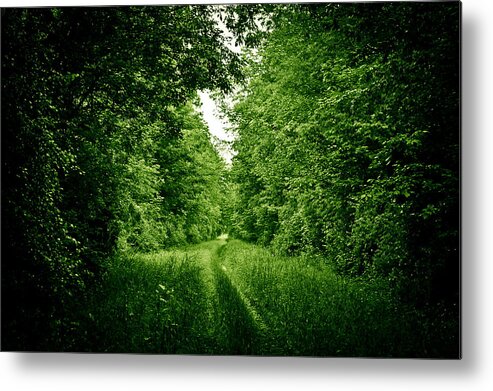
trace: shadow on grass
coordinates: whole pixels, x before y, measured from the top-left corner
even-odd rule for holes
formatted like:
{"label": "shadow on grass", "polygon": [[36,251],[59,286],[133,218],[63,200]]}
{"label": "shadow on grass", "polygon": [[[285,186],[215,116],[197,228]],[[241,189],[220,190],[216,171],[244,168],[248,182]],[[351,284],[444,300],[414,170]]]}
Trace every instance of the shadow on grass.
{"label": "shadow on grass", "polygon": [[214,268],[219,304],[217,309],[218,339],[221,342],[219,354],[240,355],[249,355],[258,354],[257,348],[261,334],[255,321],[249,311],[237,289],[228,277],[218,266]]}

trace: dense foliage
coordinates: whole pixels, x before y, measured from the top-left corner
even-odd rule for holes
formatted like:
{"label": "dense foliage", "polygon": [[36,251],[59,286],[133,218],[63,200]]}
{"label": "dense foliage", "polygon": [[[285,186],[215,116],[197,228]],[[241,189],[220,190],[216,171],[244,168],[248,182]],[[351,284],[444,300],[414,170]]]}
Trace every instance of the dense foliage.
{"label": "dense foliage", "polygon": [[336,270],[345,274],[390,280],[402,299],[420,305],[446,301],[454,308],[458,305],[459,238],[459,3],[344,4],[281,6],[272,10],[273,29],[256,56],[252,57],[249,74],[250,82],[238,99],[231,116],[238,136],[234,145],[238,153],[233,162],[233,176],[239,188],[232,222],[235,235],[258,243],[271,245],[282,253],[322,253]]}
{"label": "dense foliage", "polygon": [[[215,20],[216,7],[155,7],[16,9],[2,10],[2,334],[4,349],[56,349],[64,344],[64,333],[72,327],[68,315],[68,303],[83,293],[85,285],[97,279],[112,253],[132,249],[148,251],[161,247],[205,240],[219,233],[224,164],[210,143],[207,129],[191,103],[197,104],[197,89],[215,89],[225,92],[241,78],[241,58],[225,45],[225,40]],[[240,36],[246,36],[249,29],[242,29]],[[227,14],[232,18],[234,9]]]}

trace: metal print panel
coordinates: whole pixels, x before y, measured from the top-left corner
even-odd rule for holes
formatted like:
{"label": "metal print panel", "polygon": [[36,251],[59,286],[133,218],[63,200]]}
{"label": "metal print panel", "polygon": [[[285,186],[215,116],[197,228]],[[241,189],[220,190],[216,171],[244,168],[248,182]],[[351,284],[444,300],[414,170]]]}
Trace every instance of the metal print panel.
{"label": "metal print panel", "polygon": [[285,356],[460,358],[459,155],[460,129],[460,2],[372,2],[358,3],[32,8],[2,9],[2,351],[32,351]]}

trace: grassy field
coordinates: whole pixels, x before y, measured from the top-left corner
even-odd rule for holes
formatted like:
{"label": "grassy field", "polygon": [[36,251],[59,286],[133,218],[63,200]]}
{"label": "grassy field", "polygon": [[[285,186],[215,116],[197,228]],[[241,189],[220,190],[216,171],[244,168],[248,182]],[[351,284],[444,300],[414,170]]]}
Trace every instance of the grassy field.
{"label": "grassy field", "polygon": [[173,251],[148,254],[134,254],[116,258],[97,290],[86,299],[75,329],[77,336],[70,350],[113,352],[207,354],[287,355],[371,357],[445,357],[455,342],[447,336],[456,332],[457,325],[451,324],[437,328],[427,322],[425,317],[416,310],[399,304],[393,297],[389,288],[384,281],[349,281],[338,276],[318,257],[277,257],[266,249],[236,240],[228,241],[224,238]]}

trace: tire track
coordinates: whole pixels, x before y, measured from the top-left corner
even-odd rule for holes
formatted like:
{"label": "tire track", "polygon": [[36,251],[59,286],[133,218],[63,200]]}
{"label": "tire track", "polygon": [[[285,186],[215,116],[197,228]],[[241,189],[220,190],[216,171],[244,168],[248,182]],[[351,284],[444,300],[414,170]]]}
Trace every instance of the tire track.
{"label": "tire track", "polygon": [[230,282],[232,288],[236,291],[236,295],[239,297],[250,316],[253,320],[259,331],[264,332],[267,330],[267,327],[261,316],[252,304],[248,297],[242,292],[237,283],[235,283],[234,278],[228,273],[228,269],[222,264],[218,264],[217,266],[220,270]]}
{"label": "tire track", "polygon": [[207,313],[208,322],[207,329],[209,350],[214,354],[232,354],[257,355],[262,354],[267,341],[268,327],[257,310],[235,280],[234,272],[230,270],[221,262],[220,249],[227,244],[225,238],[220,238],[214,241],[203,243],[191,248],[188,252],[201,266],[204,289],[204,293],[207,297],[208,306]]}
{"label": "tire track", "polygon": [[221,261],[220,250],[222,246],[217,249],[212,259],[211,266],[216,277],[217,289],[219,297],[219,306],[218,310],[222,332],[227,341],[228,349],[228,354],[238,354],[257,355],[262,354],[267,338],[268,327],[245,293],[241,290],[239,285],[235,280],[234,273],[225,266]]}

